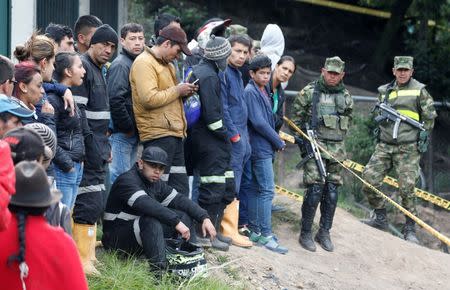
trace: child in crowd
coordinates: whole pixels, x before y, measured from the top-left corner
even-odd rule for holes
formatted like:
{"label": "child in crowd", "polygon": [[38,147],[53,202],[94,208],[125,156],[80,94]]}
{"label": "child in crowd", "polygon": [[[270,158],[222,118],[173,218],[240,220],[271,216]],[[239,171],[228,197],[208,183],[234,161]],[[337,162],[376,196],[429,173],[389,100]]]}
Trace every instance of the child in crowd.
{"label": "child in crowd", "polygon": [[252,241],[273,251],[283,254],[287,253],[288,249],[280,245],[277,238],[273,235],[271,225],[271,207],[274,194],[274,175],[272,163],[275,151],[280,151],[284,149],[285,144],[280,138],[275,130],[275,125],[269,93],[266,86],[270,80],[271,68],[271,61],[266,55],[259,55],[251,60],[249,68],[251,79],[249,83],[245,88],[244,97],[247,103],[248,111],[248,127],[252,152],[251,159],[245,165],[242,184],[244,186],[248,196],[248,210],[250,237]]}

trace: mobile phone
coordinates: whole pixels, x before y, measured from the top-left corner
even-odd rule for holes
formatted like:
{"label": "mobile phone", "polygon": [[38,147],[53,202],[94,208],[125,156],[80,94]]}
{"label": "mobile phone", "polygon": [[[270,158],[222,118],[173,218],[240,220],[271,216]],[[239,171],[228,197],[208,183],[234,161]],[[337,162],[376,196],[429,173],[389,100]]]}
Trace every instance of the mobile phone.
{"label": "mobile phone", "polygon": [[190,84],[196,84],[199,80],[200,79],[196,79],[195,81]]}

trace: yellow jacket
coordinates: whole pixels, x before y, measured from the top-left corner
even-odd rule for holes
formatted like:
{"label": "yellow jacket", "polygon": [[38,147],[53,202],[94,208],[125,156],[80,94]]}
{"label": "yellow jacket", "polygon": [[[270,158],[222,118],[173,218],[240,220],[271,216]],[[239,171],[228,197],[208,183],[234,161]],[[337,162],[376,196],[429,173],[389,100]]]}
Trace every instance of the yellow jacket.
{"label": "yellow jacket", "polygon": [[146,141],[163,137],[171,136],[184,138],[186,134],[186,123],[182,101],[176,89],[177,82],[175,68],[172,63],[167,63],[155,56],[148,46],[134,61],[130,73],[130,81],[132,92],[133,107],[135,118],[141,141]]}

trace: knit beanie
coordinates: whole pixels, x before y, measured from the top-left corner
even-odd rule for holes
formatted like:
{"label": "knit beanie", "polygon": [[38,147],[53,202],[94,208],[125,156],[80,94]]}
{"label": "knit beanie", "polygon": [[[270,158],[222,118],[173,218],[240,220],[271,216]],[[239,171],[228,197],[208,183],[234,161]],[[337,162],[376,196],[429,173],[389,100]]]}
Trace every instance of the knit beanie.
{"label": "knit beanie", "polygon": [[109,42],[114,43],[117,48],[118,44],[118,38],[117,34],[113,28],[107,24],[104,24],[97,28],[97,29],[93,35],[91,39],[91,40],[90,44],[94,44],[98,43]]}
{"label": "knit beanie", "polygon": [[209,60],[216,61],[228,58],[228,57],[231,53],[231,46],[228,40],[222,37],[216,37],[215,35],[211,35],[210,40],[208,41],[204,50],[204,57]]}
{"label": "knit beanie", "polygon": [[43,141],[45,146],[50,149],[51,153],[47,150],[46,150],[44,158],[44,162],[49,161],[55,157],[56,151],[57,140],[55,135],[53,131],[46,125],[41,123],[31,123],[24,126],[27,128],[29,128],[33,130],[41,137]]}

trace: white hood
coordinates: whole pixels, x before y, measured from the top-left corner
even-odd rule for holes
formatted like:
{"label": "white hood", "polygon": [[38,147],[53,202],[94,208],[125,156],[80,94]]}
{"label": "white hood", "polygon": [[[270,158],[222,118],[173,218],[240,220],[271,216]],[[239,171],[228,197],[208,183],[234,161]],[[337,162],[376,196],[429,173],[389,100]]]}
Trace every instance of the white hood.
{"label": "white hood", "polygon": [[281,29],[278,25],[274,24],[268,24],[265,29],[262,36],[261,41],[261,51],[271,59],[272,63],[272,70],[274,69],[276,64],[284,53],[285,43],[283,33]]}

